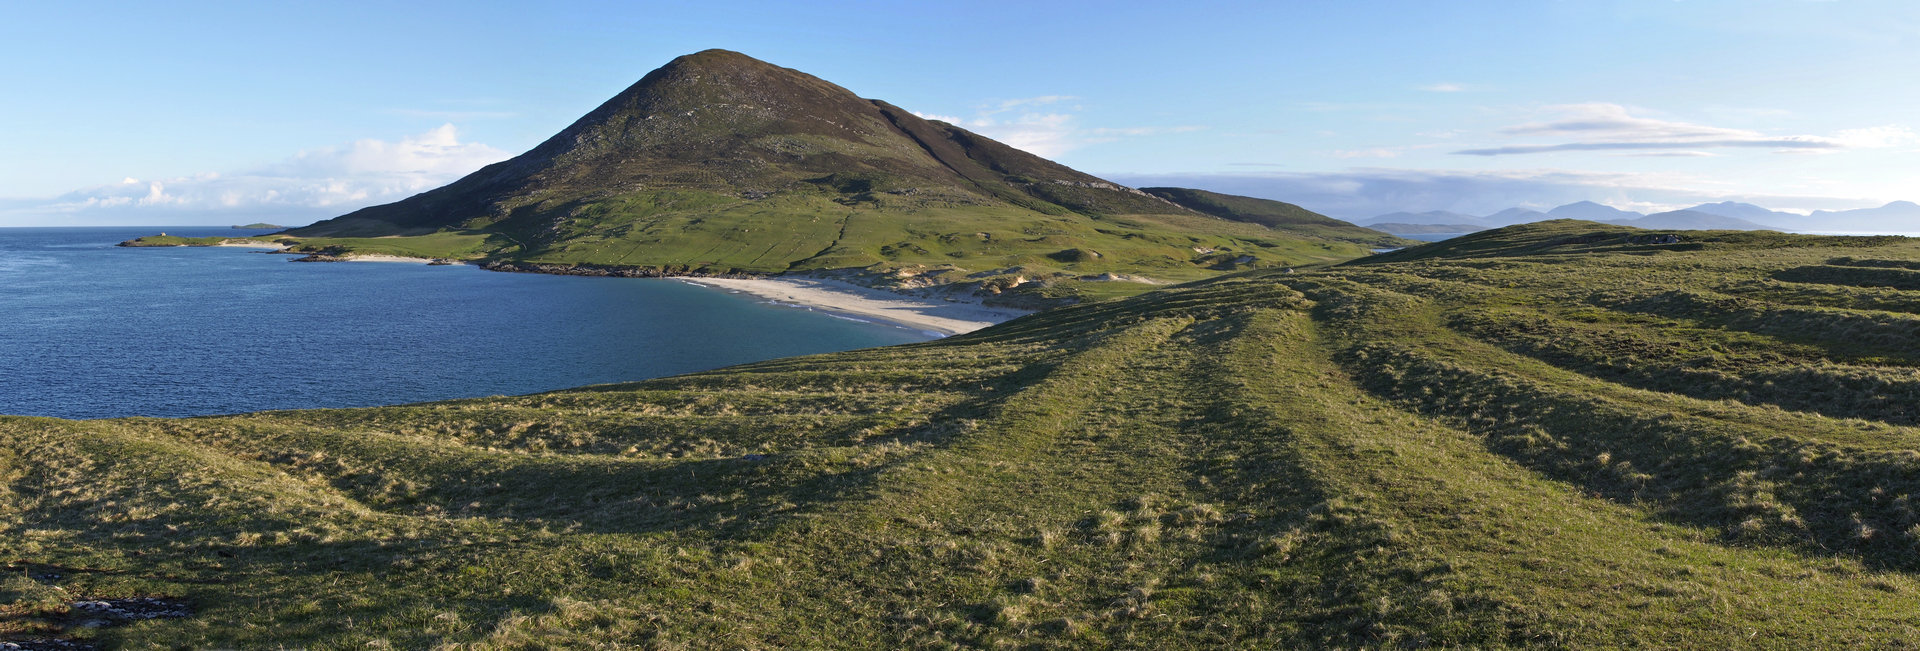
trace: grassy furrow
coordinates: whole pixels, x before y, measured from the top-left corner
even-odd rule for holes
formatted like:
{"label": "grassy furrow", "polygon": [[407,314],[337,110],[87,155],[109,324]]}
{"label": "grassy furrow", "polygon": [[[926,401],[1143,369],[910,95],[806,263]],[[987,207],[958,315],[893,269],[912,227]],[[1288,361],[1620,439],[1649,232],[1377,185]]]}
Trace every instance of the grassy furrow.
{"label": "grassy furrow", "polygon": [[1791,410],[1808,411],[1836,418],[1857,418],[1903,425],[1920,424],[1920,371],[1907,367],[1862,366],[1832,363],[1811,346],[1797,345],[1739,331],[1673,326],[1655,329],[1642,324],[1589,326],[1574,324],[1538,312],[1473,310],[1453,316],[1452,325],[1504,348],[1584,374],[1653,391],[1677,393],[1705,400],[1736,400],[1750,404],[1768,404]]}
{"label": "grassy furrow", "polygon": [[[1918,646],[1920,434],[1902,411],[1913,349],[1891,290],[1778,282],[1775,271],[1810,266],[1906,270],[1920,247],[1898,238],[1823,239],[1781,235],[1689,234],[1681,246],[1634,244],[1635,231],[1589,224],[1541,224],[1330,269],[1230,274],[1124,299],[1065,307],[941,342],[787,359],[646,382],[394,407],[87,422],[0,417],[0,549],[15,575],[0,583],[0,636],[51,632],[119,648],[1082,647],[1375,648],[1388,646],[1774,648]],[[193,617],[81,629],[67,600],[136,595],[185,599]],[[1088,246],[1086,235],[1036,217],[990,239],[1034,238],[1047,246]],[[957,223],[887,233],[937,256],[963,231]],[[1162,232],[1155,246],[1189,243]]]}
{"label": "grassy furrow", "polygon": [[[1266,326],[1276,335],[1230,359],[1247,373],[1272,421],[1291,430],[1302,466],[1346,507],[1353,522],[1368,522],[1381,534],[1377,549],[1348,556],[1379,564],[1356,573],[1355,581],[1373,581],[1375,593],[1363,609],[1372,645],[1499,645],[1598,647],[1641,646],[1692,648],[1914,645],[1914,620],[1903,605],[1917,584],[1906,574],[1868,571],[1857,563],[1807,558],[1772,550],[1727,546],[1714,530],[1664,523],[1636,506],[1594,497],[1579,482],[1559,481],[1490,451],[1484,436],[1446,426],[1366,394],[1327,358],[1345,345],[1340,336],[1320,337],[1283,317]],[[1847,611],[1849,626],[1826,626],[1819,612]]]}

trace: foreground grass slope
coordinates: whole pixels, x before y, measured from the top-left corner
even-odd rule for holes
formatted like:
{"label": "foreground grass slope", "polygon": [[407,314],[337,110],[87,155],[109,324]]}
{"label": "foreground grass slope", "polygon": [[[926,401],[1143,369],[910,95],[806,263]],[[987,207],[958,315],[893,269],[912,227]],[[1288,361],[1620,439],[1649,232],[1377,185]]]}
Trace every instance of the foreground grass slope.
{"label": "foreground grass slope", "polygon": [[[699,647],[1476,645],[1727,647],[1916,646],[1920,465],[1913,402],[1920,300],[1887,273],[1920,268],[1920,246],[1906,239],[1684,232],[1676,243],[1636,229],[1549,221],[1300,274],[1260,270],[1097,304],[1063,308],[939,342],[783,360],[628,385],[374,409],[285,412],[176,420],[0,419],[1,548],[14,576],[0,626],[129,646],[519,648],[625,644]],[[137,595],[185,599],[195,616],[90,630],[68,629],[67,600]]]}

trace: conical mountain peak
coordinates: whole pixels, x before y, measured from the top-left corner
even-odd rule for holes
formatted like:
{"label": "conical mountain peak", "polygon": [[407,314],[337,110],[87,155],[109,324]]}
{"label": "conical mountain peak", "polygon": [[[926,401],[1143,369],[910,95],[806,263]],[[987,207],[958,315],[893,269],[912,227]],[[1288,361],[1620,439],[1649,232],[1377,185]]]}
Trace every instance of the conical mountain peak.
{"label": "conical mountain peak", "polygon": [[691,191],[756,199],[829,190],[873,200],[875,191],[896,193],[900,203],[1018,207],[1043,213],[1188,213],[1185,209],[952,126],[931,122],[886,103],[863,98],[823,79],[727,50],[708,50],[679,57],[655,70],[526,154],[482,170],[450,185],[392,204],[377,206],[299,230],[302,235],[419,232],[513,221],[515,229],[546,237],[569,214],[611,198],[638,192]]}
{"label": "conical mountain peak", "polygon": [[769,68],[778,68],[773,65],[739,52],[718,48],[713,48],[677,57],[661,68],[666,69],[689,66],[700,67],[718,67],[755,66]]}
{"label": "conical mountain peak", "polygon": [[[292,231],[296,236],[382,236],[451,232],[486,235],[485,254],[504,264],[592,264],[657,273],[771,272],[902,264],[1004,269],[1059,262],[1069,270],[1117,264],[1098,250],[1130,251],[1128,259],[1225,270],[1260,257],[1223,254],[1222,247],[1253,252],[1245,243],[1204,243],[1189,232],[1202,215],[1167,200],[1100,179],[949,124],[932,122],[883,101],[865,99],[824,79],[722,49],[683,55],[648,74],[530,151],[434,190]],[[1154,227],[1095,224],[1095,217],[1154,214],[1177,218]]]}
{"label": "conical mountain peak", "polygon": [[709,50],[679,57],[646,76],[534,150],[536,154],[554,158],[568,153],[595,154],[612,150],[647,149],[652,155],[701,161],[754,144],[755,138],[778,133],[819,135],[838,138],[854,138],[886,128],[871,103],[841,87],[799,71],[775,66],[740,53],[723,50]]}
{"label": "conical mountain peak", "polygon": [[713,48],[676,57],[655,70],[651,74],[667,74],[702,71],[716,73],[786,74],[813,77],[805,73],[776,65],[737,51],[718,48]]}

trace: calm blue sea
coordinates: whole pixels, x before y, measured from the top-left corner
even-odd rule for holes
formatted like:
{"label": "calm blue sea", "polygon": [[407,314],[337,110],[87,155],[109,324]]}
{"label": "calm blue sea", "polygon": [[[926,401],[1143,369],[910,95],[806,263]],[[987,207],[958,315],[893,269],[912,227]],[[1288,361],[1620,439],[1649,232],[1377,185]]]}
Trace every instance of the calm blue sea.
{"label": "calm blue sea", "polygon": [[486,272],[473,267],[393,263],[292,263],[291,257],[235,248],[118,248],[117,242],[162,231],[180,236],[253,235],[262,232],[200,227],[140,227],[136,228],[0,228],[0,414],[81,418],[201,415],[275,409],[380,405],[475,396],[520,394],[598,383],[631,381],[780,357],[927,340],[932,335],[889,325],[855,321],[671,280],[596,278]]}

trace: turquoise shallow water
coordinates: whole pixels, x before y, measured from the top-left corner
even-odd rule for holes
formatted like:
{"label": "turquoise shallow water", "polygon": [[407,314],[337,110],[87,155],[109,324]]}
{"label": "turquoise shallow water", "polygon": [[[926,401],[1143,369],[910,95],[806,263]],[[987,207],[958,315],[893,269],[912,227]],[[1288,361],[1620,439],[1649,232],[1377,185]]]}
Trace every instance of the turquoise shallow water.
{"label": "turquoise shallow water", "polygon": [[519,394],[598,383],[638,380],[773,358],[927,340],[927,333],[788,307],[672,280],[596,278],[486,272],[470,266],[430,266],[406,263],[292,263],[289,257],[233,248],[118,248],[116,242],[161,231],[184,236],[258,234],[222,228],[140,227],[132,228],[0,228],[0,414],[81,418],[202,415],[274,409],[363,406],[478,396]]}

